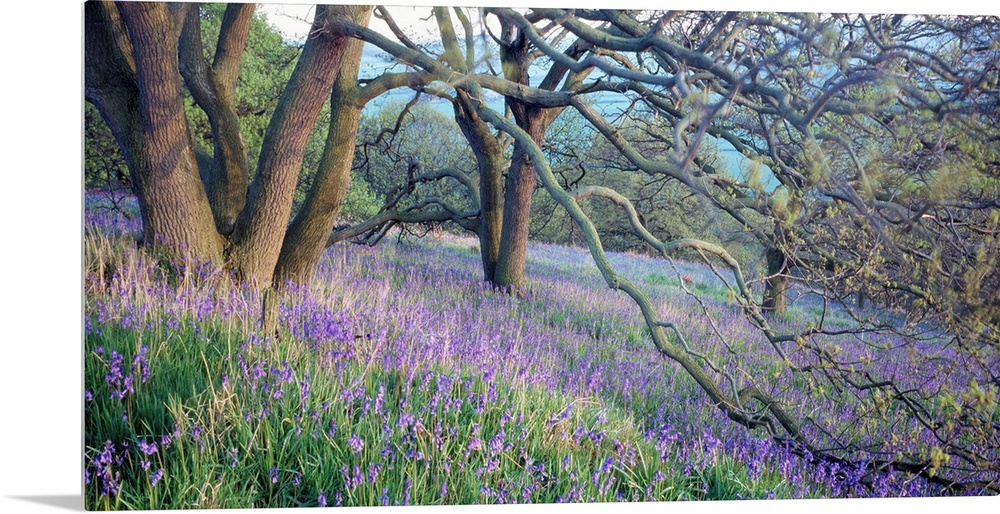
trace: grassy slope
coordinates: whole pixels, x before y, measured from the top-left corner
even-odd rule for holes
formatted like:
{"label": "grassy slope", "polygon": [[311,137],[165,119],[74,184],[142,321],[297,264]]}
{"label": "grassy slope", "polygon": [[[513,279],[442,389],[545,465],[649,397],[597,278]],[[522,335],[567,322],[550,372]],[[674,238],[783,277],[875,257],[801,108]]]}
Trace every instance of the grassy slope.
{"label": "grassy slope", "polygon": [[[454,238],[372,249],[350,246],[333,247],[310,290],[294,291],[282,306],[283,334],[263,341],[253,332],[260,302],[220,276],[191,265],[187,274],[165,272],[162,263],[135,251],[122,220],[90,215],[85,243],[87,336],[85,346],[87,508],[264,507],[275,506],[479,503],[799,497],[853,494],[765,441],[729,424],[674,367],[653,352],[627,300],[604,290],[585,254],[575,249],[539,245],[531,250],[532,293],[520,300],[496,294],[478,283],[477,256],[468,241]],[[707,270],[679,263],[676,272],[641,256],[614,256],[622,270],[652,287],[666,314],[679,316],[699,307],[691,299],[678,295],[678,278],[685,274],[711,295],[713,279]],[[738,322],[721,328],[743,345]],[[709,308],[726,310],[724,294]]]}

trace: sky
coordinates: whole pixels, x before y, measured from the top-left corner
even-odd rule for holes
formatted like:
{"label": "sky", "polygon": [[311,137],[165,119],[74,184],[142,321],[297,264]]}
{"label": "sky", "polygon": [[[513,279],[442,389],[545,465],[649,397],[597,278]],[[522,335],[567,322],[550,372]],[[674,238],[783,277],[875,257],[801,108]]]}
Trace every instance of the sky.
{"label": "sky", "polygon": [[[314,5],[294,4],[262,4],[260,8],[266,13],[269,21],[274,25],[290,40],[302,40],[308,32],[309,27],[314,11]],[[387,8],[397,24],[410,35],[419,38],[423,35],[432,37],[436,32],[436,24],[433,19],[428,18],[430,11],[430,7],[411,6],[389,6]],[[388,36],[392,37],[386,23],[373,15],[369,25],[373,29]],[[456,29],[461,37],[461,27],[456,22]]]}
{"label": "sky", "polygon": [[[676,0],[663,4],[646,0],[619,0],[613,3],[615,8],[647,8],[653,6],[660,8],[708,10],[723,9],[788,11],[891,12],[946,14],[994,14],[1000,10],[996,6],[986,7],[987,2],[960,0],[932,3],[918,0],[911,2],[876,0],[840,0],[836,2],[808,2],[789,0],[746,0],[739,2],[728,0]],[[462,2],[430,2],[424,1],[405,1],[400,5],[386,4],[396,23],[410,34],[436,34],[436,24],[430,17],[430,5],[494,6],[529,7],[533,5],[543,5],[557,7],[608,8],[607,3],[597,0],[552,0],[536,1],[512,0],[500,1],[466,0]],[[275,25],[290,39],[302,39],[307,34],[313,11],[313,4],[297,4],[267,3],[261,5],[271,23]],[[391,36],[385,23],[373,16],[369,27]],[[461,38],[461,26],[455,25]],[[360,3],[354,0],[348,0],[344,3]]]}
{"label": "sky", "polygon": [[[82,247],[82,0],[22,1],[4,4],[5,29],[1,32],[6,78],[0,83],[5,99],[0,137],[4,151],[0,209],[4,247],[0,254],[0,269],[4,269],[0,319],[0,363],[5,364],[0,373],[0,460],[0,512],[62,512],[80,509],[82,437]],[[905,509],[934,512],[1000,512],[1000,497],[978,498],[754,502],[680,502],[669,506],[670,513],[698,513],[785,514],[806,512],[886,512]],[[892,12],[1000,15],[1000,3],[977,0],[928,1],[924,0],[841,0],[821,3],[786,0],[672,0],[669,7],[693,9],[754,9],[778,11],[835,10],[846,12]],[[571,514],[605,512],[599,505],[537,506],[450,508],[351,508],[350,513],[488,513]],[[664,513],[668,508],[649,503],[628,505],[631,514]],[[608,6],[607,2],[546,0],[549,6]],[[618,0],[611,5],[621,8],[649,6],[649,0]],[[481,0],[477,3],[529,6],[541,2]],[[228,510],[225,514],[279,511]],[[284,509],[280,512],[299,513],[307,511]]]}

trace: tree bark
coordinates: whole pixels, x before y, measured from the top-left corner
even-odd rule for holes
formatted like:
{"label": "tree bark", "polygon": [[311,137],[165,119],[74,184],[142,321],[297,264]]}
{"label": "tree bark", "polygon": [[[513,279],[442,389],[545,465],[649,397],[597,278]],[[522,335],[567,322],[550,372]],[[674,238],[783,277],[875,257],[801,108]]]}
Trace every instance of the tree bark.
{"label": "tree bark", "polygon": [[[331,115],[329,130],[322,157],[311,188],[305,201],[289,228],[283,243],[275,272],[274,282],[279,288],[287,281],[306,283],[311,279],[335,224],[350,184],[356,137],[363,104],[356,98],[359,87],[357,79],[364,42],[353,38],[349,43],[330,97]],[[368,7],[350,12],[351,21],[360,25],[367,25],[372,11]]]}
{"label": "tree bark", "polygon": [[[531,208],[531,198],[535,184],[535,170],[523,144],[515,143],[510,167],[507,175],[503,209],[503,224],[500,240],[500,250],[493,282],[497,287],[515,292],[522,290],[526,283],[525,269]],[[545,122],[545,112],[542,108],[524,103],[511,97],[506,97],[505,102],[512,112],[519,127],[530,135],[535,144],[541,146],[548,123]],[[527,39],[521,33],[503,52],[503,67],[507,80],[522,84],[528,84],[528,53],[529,47]]]}
{"label": "tree bark", "polygon": [[788,292],[789,284],[787,258],[780,249],[768,248],[765,253],[767,268],[767,276],[762,306],[762,310],[766,313],[780,314],[786,312],[788,304]]}
{"label": "tree bark", "polygon": [[[172,253],[191,256],[201,261],[222,262],[223,242],[217,231],[199,173],[184,111],[179,75],[177,47],[180,31],[176,27],[177,18],[166,3],[116,3],[127,28],[134,57],[139,101],[140,124],[139,129],[140,147],[133,157],[136,165],[132,171],[134,186],[143,204],[144,243],[162,245]],[[125,138],[128,145],[132,138]]]}
{"label": "tree bark", "polygon": [[[497,287],[515,292],[523,289],[526,283],[526,274],[525,270],[531,211],[531,200],[536,182],[536,171],[525,147],[515,142],[510,168],[507,175],[503,211],[503,225],[495,274],[492,281]],[[545,108],[535,104],[529,104],[511,96],[506,96],[505,100],[520,128],[530,135],[535,145],[542,146],[547,129],[565,107]],[[525,34],[519,33],[505,49],[502,55],[504,73],[507,80],[522,85],[529,85],[529,42]],[[564,92],[577,89],[591,70],[585,69],[566,75],[571,70],[563,64],[554,63],[538,85],[540,89],[554,91],[565,76]],[[579,40],[568,47],[564,55],[575,59],[589,50],[590,45]]]}
{"label": "tree bark", "polygon": [[480,211],[478,233],[483,270],[484,281],[494,282],[499,253],[503,215],[503,194],[504,148],[485,122],[479,117],[467,93],[459,89],[455,110],[455,118],[471,147],[476,158],[479,172],[479,185]]}
{"label": "tree bark", "polygon": [[[84,3],[85,15],[85,99],[96,107],[122,151],[127,166],[133,170],[140,166],[139,151],[141,147],[141,123],[138,85],[136,81],[134,60],[126,29],[119,13],[112,2],[92,2]],[[140,198],[140,210],[143,214],[145,207]]]}
{"label": "tree bark", "polygon": [[256,176],[250,187],[247,204],[234,224],[231,259],[237,275],[253,287],[270,287],[287,228],[296,184],[309,134],[330,91],[350,41],[347,37],[335,36],[327,26],[328,21],[349,20],[355,11],[369,8],[365,6],[318,6],[311,31],[291,77],[281,97],[265,134]]}
{"label": "tree bark", "polygon": [[211,67],[204,57],[200,26],[199,8],[196,3],[187,6],[184,28],[180,42],[181,72],[195,102],[206,114],[211,126],[214,150],[211,165],[200,170],[218,230],[222,234],[231,234],[236,217],[245,205],[247,189],[249,184],[249,166],[246,147],[235,105],[235,91],[240,59],[244,50],[255,6],[251,4],[230,4],[226,8]]}
{"label": "tree bark", "polygon": [[[535,184],[535,170],[529,156],[521,144],[515,143],[510,167],[507,175],[503,206],[503,223],[500,240],[500,250],[493,282],[497,287],[515,292],[522,290],[526,283],[526,275],[525,270],[531,208],[531,199]],[[541,109],[520,104],[515,100],[511,100],[512,108],[519,127],[526,131],[540,147],[543,140],[546,127],[542,118],[544,113]]]}

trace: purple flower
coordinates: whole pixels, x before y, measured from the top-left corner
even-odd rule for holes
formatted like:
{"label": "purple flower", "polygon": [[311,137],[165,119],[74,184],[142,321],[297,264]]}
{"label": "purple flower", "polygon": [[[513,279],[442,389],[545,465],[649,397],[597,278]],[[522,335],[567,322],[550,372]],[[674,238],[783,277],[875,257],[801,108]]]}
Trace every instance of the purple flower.
{"label": "purple flower", "polygon": [[145,440],[138,440],[138,446],[143,455],[151,455],[157,453],[158,449],[157,444],[154,442],[147,443]]}
{"label": "purple flower", "polygon": [[100,485],[102,496],[114,496],[118,494],[120,490],[120,473],[112,468],[117,465],[118,458],[115,453],[113,443],[110,440],[106,441],[102,452],[95,457],[92,462],[95,469],[95,479]]}
{"label": "purple flower", "polygon": [[318,499],[318,503],[320,507],[326,507],[327,505],[327,501],[324,493],[322,490],[319,492]]}
{"label": "purple flower", "polygon": [[310,386],[308,380],[301,380],[300,383],[300,397],[302,404],[302,408],[305,409],[305,405],[310,393]]}
{"label": "purple flower", "polygon": [[272,484],[273,484],[277,483],[278,479],[278,467],[274,467],[270,469],[269,474],[270,479]]}
{"label": "purple flower", "polygon": [[133,373],[138,371],[142,383],[145,383],[148,379],[150,375],[150,369],[146,358],[148,351],[148,345],[142,345],[138,354],[133,357]]}
{"label": "purple flower", "polygon": [[357,456],[360,453],[364,446],[364,441],[357,436],[356,434],[352,434],[348,440],[348,444],[352,449]]}
{"label": "purple flower", "polygon": [[163,477],[164,473],[164,468],[160,468],[150,476],[150,482],[151,486],[155,487],[159,483]]}
{"label": "purple flower", "polygon": [[489,450],[491,454],[496,454],[501,452],[504,448],[505,431],[502,428],[489,442]]}
{"label": "purple flower", "polygon": [[369,483],[374,483],[383,465],[380,464],[373,463],[369,465],[369,470],[367,475],[367,479]]}

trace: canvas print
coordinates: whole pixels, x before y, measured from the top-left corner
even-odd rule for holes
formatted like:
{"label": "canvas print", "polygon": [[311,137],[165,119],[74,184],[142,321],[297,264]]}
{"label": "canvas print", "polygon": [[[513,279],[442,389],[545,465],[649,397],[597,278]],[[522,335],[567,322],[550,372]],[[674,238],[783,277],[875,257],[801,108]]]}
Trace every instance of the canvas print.
{"label": "canvas print", "polygon": [[84,4],[84,452],[81,471],[87,510],[507,504],[988,495],[1000,493],[1000,168],[1000,21],[996,17],[905,14],[722,12],[608,9],[94,2]]}

